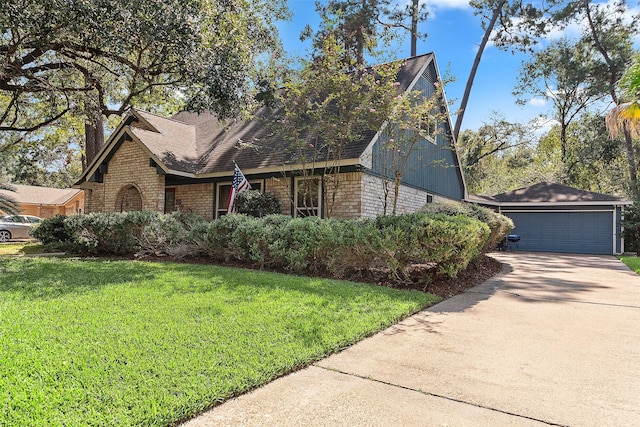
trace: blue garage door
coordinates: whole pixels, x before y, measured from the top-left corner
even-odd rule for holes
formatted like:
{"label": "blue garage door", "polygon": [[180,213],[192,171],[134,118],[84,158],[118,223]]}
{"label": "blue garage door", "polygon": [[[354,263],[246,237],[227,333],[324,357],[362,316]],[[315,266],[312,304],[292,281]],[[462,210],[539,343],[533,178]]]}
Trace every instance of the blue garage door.
{"label": "blue garage door", "polygon": [[519,250],[570,253],[593,254],[613,254],[613,212],[504,212],[504,214],[512,219],[515,225],[514,234],[518,234],[521,238],[519,245]]}

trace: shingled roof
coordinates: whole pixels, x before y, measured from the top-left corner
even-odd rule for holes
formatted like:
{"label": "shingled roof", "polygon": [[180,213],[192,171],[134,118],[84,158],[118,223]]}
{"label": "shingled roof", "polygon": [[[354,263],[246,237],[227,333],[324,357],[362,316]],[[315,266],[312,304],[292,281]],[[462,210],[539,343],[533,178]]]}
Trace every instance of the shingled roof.
{"label": "shingled roof", "polygon": [[[284,139],[275,133],[270,123],[278,113],[264,107],[257,111],[252,120],[234,120],[226,122],[219,121],[215,115],[207,112],[202,113],[182,112],[168,118],[134,109],[130,111],[112,137],[83,175],[78,184],[87,179],[97,168],[100,163],[107,161],[113,151],[117,148],[122,132],[128,133],[143,144],[169,174],[173,172],[191,174],[201,177],[233,171],[235,161],[245,170],[252,170],[298,163],[295,154],[292,150],[288,150]],[[403,60],[397,78],[401,91],[406,91],[415,82],[419,75],[434,58],[433,52]],[[342,155],[342,159],[358,159],[369,145],[379,129],[365,131],[361,140],[348,145]]]}
{"label": "shingled roof", "polygon": [[75,189],[61,189],[37,186],[24,185],[16,184],[12,184],[16,192],[5,190],[0,190],[0,193],[11,198],[17,202],[22,204],[39,205],[46,205],[57,206],[65,204],[82,191],[81,190]]}
{"label": "shingled roof", "polygon": [[628,202],[628,200],[620,197],[609,195],[578,189],[564,185],[548,182],[542,182],[527,187],[485,198],[502,204],[505,203],[552,203],[575,202]]}

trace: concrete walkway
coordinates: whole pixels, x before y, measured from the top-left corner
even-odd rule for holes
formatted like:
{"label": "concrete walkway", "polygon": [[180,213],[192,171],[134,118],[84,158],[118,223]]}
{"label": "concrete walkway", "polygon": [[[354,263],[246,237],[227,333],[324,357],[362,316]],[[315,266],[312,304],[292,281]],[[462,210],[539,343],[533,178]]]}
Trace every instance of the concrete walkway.
{"label": "concrete walkway", "polygon": [[277,380],[255,391],[229,401],[186,423],[184,427],[229,425],[294,426],[528,426],[555,425],[586,426],[640,426],[640,278],[614,257],[521,253],[499,253],[494,256],[505,264],[501,274],[468,292],[445,301],[310,367]]}

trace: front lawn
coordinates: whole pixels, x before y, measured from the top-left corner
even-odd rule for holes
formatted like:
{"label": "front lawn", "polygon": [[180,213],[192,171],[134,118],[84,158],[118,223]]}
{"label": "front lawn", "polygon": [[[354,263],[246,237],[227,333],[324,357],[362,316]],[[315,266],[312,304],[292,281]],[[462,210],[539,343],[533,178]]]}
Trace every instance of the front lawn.
{"label": "front lawn", "polygon": [[623,256],[619,257],[621,261],[638,274],[640,274],[640,258],[639,258],[635,256]]}
{"label": "front lawn", "polygon": [[0,256],[7,255],[21,255],[42,253],[43,249],[43,245],[38,243],[31,243],[33,242],[26,243],[22,242],[20,243],[6,243],[0,244]]}
{"label": "front lawn", "polygon": [[0,258],[0,425],[66,426],[103,425],[117,426],[140,425],[169,425],[349,345],[434,302],[432,295],[341,281],[289,276],[265,272],[210,266],[169,263],[37,258]]}

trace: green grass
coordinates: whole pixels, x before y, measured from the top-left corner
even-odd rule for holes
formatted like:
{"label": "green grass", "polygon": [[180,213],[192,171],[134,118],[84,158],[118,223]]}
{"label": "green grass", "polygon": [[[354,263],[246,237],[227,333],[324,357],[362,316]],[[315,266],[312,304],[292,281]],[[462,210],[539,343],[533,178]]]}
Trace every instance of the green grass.
{"label": "green grass", "polygon": [[0,258],[0,425],[59,426],[101,425],[108,426],[148,425],[169,425],[349,345],[434,302],[435,296],[341,281],[298,277],[257,271],[185,264],[119,261],[34,258]]}
{"label": "green grass", "polygon": [[9,255],[16,255],[35,254],[43,252],[43,245],[38,243],[28,242],[23,242],[21,243],[6,243],[0,244],[0,256]]}
{"label": "green grass", "polygon": [[621,255],[620,260],[628,266],[634,271],[638,274],[640,274],[640,258],[633,256],[622,256]]}

